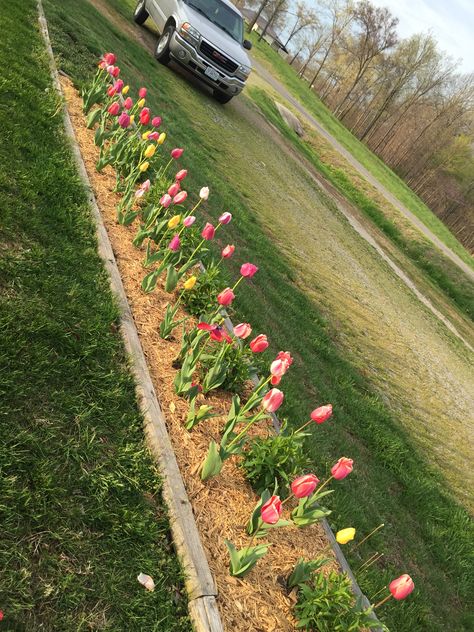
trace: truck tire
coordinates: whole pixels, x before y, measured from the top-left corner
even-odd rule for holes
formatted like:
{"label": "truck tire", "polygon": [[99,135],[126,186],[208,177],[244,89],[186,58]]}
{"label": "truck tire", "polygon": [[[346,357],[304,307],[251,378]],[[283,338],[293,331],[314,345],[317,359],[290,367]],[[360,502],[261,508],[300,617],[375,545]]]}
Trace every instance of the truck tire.
{"label": "truck tire", "polygon": [[233,95],[228,95],[216,89],[213,90],[213,95],[216,101],[217,101],[222,104],[225,104],[229,102],[233,97]]}
{"label": "truck tire", "polygon": [[174,25],[170,24],[165,28],[158,41],[155,53],[155,58],[161,63],[165,65],[169,64],[170,58],[170,42],[173,35],[175,29]]}
{"label": "truck tire", "polygon": [[134,13],[133,18],[135,22],[139,25],[145,24],[144,23],[149,16],[149,15],[145,7],[145,0],[138,0]]}

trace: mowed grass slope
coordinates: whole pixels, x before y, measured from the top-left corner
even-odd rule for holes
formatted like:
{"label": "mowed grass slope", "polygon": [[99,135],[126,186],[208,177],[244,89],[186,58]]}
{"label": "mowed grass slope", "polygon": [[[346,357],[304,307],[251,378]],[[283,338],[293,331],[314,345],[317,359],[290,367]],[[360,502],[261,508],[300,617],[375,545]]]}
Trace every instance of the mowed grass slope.
{"label": "mowed grass slope", "polygon": [[[62,128],[61,104],[51,84],[43,43],[37,28],[36,0],[18,3],[2,3],[0,51],[1,75],[0,124],[2,139],[0,146],[0,511],[0,608],[5,615],[0,627],[6,631],[69,631],[94,630],[176,632],[190,631],[180,567],[173,551],[157,473],[144,444],[142,421],[135,402],[133,381],[128,373],[118,326],[118,316],[96,248],[95,234],[84,190],[79,182]],[[156,592],[147,592],[136,580],[140,571],[154,576]]]}
{"label": "mowed grass slope", "polygon": [[294,68],[287,63],[284,59],[265,42],[259,42],[256,34],[252,33],[250,37],[254,43],[253,54],[289,91],[321,124],[337,140],[401,202],[423,222],[430,230],[470,266],[474,268],[473,258],[449,230],[423,202],[384,162],[371,152],[369,148],[355,137],[332,113],[317,96],[315,92],[309,89],[307,83],[299,78]]}
{"label": "mowed grass slope", "polygon": [[[426,337],[416,343],[427,349],[432,335],[442,361],[434,364],[422,356],[399,391],[423,383],[416,373],[426,365],[423,378],[437,372],[438,363],[446,366],[433,393],[425,393],[424,409],[435,399],[437,420],[446,395],[442,382],[449,368],[461,379],[468,369],[462,363],[463,353],[438,324],[400,284],[300,170],[261,131],[258,117],[253,126],[247,117],[253,113],[243,104],[224,108],[172,71],[157,65],[149,51],[127,35],[114,8],[130,17],[133,0],[108,0],[114,24],[85,1],[79,5],[72,0],[47,0],[45,4],[55,49],[62,66],[79,86],[93,74],[95,58],[106,49],[118,53],[123,74],[134,90],[144,84],[149,90],[148,105],[165,120],[163,126],[171,141],[165,146],[186,146],[182,164],[190,170],[185,187],[193,193],[205,184],[212,188],[208,208],[213,219],[224,210],[231,210],[235,216],[222,238],[238,247],[234,268],[244,261],[254,261],[261,269],[253,282],[239,288],[235,319],[250,321],[257,332],[267,332],[272,343],[271,353],[289,348],[296,359],[282,386],[287,402],[283,411],[293,424],[300,424],[316,404],[332,401],[336,412],[333,421],[318,429],[307,448],[320,477],[342,453],[355,458],[355,474],[339,485],[332,501],[334,526],[355,525],[362,535],[383,521],[386,529],[351,559],[355,569],[375,550],[385,551],[384,561],[358,576],[363,588],[370,597],[398,573],[411,571],[417,583],[417,591],[406,604],[392,603],[381,613],[385,622],[397,632],[467,630],[472,626],[470,603],[472,592],[471,525],[467,511],[455,501],[445,478],[440,473],[444,455],[431,453],[415,436],[421,423],[411,420],[406,410],[403,425],[391,399],[385,403],[374,388],[377,376],[392,379],[391,370],[383,374],[376,360],[385,325],[395,319],[395,327],[378,361],[403,367],[405,348],[397,337],[400,311],[410,314],[408,329],[427,327]],[[432,429],[443,431],[444,442],[455,433],[444,423],[431,424],[429,410],[425,416],[424,439],[427,443]],[[370,301],[385,293],[393,299],[379,302],[375,311]],[[462,466],[455,475],[462,489],[464,470]],[[405,394],[403,405],[410,408],[410,399]],[[457,419],[456,432],[464,430]],[[372,294],[363,293],[370,284]],[[347,321],[355,320],[351,331]],[[346,357],[351,347],[351,363]]]}

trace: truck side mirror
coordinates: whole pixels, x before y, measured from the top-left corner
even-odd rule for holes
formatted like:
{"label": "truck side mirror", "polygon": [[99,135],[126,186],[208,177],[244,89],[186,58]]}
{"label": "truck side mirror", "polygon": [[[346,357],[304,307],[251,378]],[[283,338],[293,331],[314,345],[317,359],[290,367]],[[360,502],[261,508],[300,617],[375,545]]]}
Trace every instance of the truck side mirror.
{"label": "truck side mirror", "polygon": [[248,40],[245,39],[243,42],[243,47],[248,50],[250,50],[252,47],[252,42]]}

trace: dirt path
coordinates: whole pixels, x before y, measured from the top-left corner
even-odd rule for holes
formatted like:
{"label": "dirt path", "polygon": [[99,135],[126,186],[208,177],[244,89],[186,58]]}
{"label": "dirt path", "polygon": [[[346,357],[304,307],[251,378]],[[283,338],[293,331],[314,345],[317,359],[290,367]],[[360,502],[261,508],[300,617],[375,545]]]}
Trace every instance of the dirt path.
{"label": "dirt path", "polygon": [[275,77],[260,63],[253,59],[253,65],[258,74],[279,94],[292,104],[298,111],[348,162],[402,214],[408,219],[433,243],[460,268],[463,270],[468,277],[474,280],[474,270],[467,264],[434,234],[429,229],[425,224],[404,205],[385,187],[339,142],[308,112],[301,103],[297,101]]}

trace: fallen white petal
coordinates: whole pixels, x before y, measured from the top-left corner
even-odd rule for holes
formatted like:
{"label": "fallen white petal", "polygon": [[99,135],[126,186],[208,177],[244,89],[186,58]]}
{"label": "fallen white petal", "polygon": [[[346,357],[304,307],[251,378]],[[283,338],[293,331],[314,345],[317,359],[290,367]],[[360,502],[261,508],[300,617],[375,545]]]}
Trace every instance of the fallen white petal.
{"label": "fallen white petal", "polygon": [[154,591],[155,587],[155,585],[154,581],[152,577],[143,573],[140,573],[137,577],[137,579],[146,589],[150,591]]}

